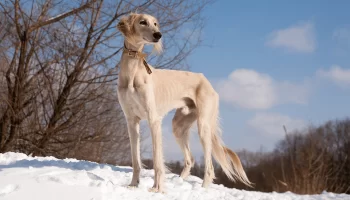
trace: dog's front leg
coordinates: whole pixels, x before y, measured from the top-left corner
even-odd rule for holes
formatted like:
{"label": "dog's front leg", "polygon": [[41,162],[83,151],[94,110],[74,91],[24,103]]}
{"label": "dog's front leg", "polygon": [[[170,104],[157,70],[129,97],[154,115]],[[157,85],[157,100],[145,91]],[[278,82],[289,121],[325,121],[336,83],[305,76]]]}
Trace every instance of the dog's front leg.
{"label": "dog's front leg", "polygon": [[163,158],[162,140],[161,123],[161,119],[157,118],[157,116],[150,116],[148,122],[149,120],[149,125],[151,130],[153,149],[153,163],[155,174],[154,180],[154,184],[150,191],[154,192],[158,192],[162,193],[163,191],[163,187],[165,174],[165,170]]}
{"label": "dog's front leg", "polygon": [[131,150],[132,157],[132,161],[133,173],[132,180],[129,186],[132,187],[137,187],[139,183],[139,179],[141,167],[140,152],[140,142],[139,125],[140,119],[136,117],[128,117],[127,120],[128,131],[129,135]]}

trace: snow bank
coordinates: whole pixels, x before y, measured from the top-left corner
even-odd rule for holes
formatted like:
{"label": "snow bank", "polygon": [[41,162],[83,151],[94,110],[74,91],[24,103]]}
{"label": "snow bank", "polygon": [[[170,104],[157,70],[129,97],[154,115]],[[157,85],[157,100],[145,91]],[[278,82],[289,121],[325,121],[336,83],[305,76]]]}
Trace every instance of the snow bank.
{"label": "snow bank", "polygon": [[153,170],[142,170],[140,184],[139,188],[128,188],[127,186],[131,180],[133,170],[129,167],[121,167],[71,159],[60,160],[53,157],[29,157],[24,154],[8,152],[10,153],[0,154],[0,199],[7,200],[24,200],[28,199],[43,200],[67,200],[71,199],[78,200],[82,199],[91,200],[120,200],[124,199],[133,200],[163,199],[190,200],[211,200],[216,199],[231,200],[311,200],[350,199],[350,195],[343,194],[325,193],[318,195],[297,195],[289,192],[285,193],[271,193],[251,192],[225,188],[224,186],[212,184],[208,189],[201,188],[202,179],[192,176],[183,181],[177,174],[166,174],[166,194],[161,194],[148,192],[148,190],[153,184]]}

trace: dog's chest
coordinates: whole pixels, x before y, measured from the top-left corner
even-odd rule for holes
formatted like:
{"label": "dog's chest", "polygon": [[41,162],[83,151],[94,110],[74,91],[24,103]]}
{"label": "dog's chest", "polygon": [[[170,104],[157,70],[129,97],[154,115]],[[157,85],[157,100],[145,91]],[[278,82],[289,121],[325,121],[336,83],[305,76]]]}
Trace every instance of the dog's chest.
{"label": "dog's chest", "polygon": [[147,109],[146,111],[147,106],[146,103],[147,101],[145,93],[146,93],[149,86],[144,78],[136,77],[133,78],[135,79],[128,79],[130,80],[124,79],[125,80],[120,79],[120,82],[118,88],[118,95],[122,104],[122,105],[124,112],[127,112],[131,114],[139,117],[142,119],[146,119],[147,115]]}

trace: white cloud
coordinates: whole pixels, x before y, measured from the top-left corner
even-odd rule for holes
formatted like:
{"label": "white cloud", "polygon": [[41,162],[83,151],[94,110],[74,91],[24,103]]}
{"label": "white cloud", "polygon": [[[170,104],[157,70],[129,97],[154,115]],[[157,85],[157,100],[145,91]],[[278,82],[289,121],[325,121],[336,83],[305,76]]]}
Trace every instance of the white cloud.
{"label": "white cloud", "polygon": [[320,70],[317,72],[317,76],[330,80],[343,87],[350,86],[350,69],[346,69],[339,67],[341,66],[334,65],[328,70]]}
{"label": "white cloud", "polygon": [[239,69],[232,72],[229,76],[227,80],[224,80],[219,83],[218,90],[221,99],[232,103],[244,108],[261,109],[265,109],[271,107],[275,103],[276,99],[275,94],[273,90],[272,84],[273,84],[271,79],[268,75],[262,74],[257,73],[256,71],[244,69]]}
{"label": "white cloud", "polygon": [[217,86],[217,90],[220,96],[221,100],[232,104],[232,105],[248,109],[266,109],[270,108],[275,105],[285,103],[291,103],[304,104],[307,102],[308,94],[308,88],[304,85],[293,84],[285,81],[284,82],[278,81],[273,80],[269,75],[256,72],[257,71],[246,69],[237,69],[231,73],[227,79],[222,80],[218,82]]}
{"label": "white cloud", "polygon": [[276,136],[280,136],[285,134],[284,131],[283,126],[285,126],[289,132],[293,130],[299,129],[299,130],[306,127],[306,123],[303,120],[299,119],[293,119],[288,116],[282,115],[275,113],[257,113],[252,119],[248,121],[248,125],[252,127],[261,133],[265,135]]}
{"label": "white cloud", "polygon": [[314,51],[316,47],[316,39],[314,31],[314,27],[312,23],[308,22],[306,23],[302,23],[295,25],[289,27],[284,29],[276,30],[271,33],[270,33],[268,41],[267,40],[266,45],[273,47],[280,48],[284,48],[290,51],[305,53],[309,53],[314,52]]}

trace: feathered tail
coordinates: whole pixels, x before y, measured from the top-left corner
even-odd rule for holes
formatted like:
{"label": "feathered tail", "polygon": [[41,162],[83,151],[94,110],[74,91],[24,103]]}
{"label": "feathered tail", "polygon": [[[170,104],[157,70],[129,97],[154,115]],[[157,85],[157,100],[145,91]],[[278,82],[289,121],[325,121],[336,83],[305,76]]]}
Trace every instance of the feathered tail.
{"label": "feathered tail", "polygon": [[250,187],[252,187],[252,184],[247,177],[240,160],[236,153],[224,146],[224,144],[221,139],[219,135],[221,132],[218,125],[218,124],[217,120],[213,126],[212,135],[212,148],[213,156],[215,159],[220,165],[223,171],[230,180],[234,181],[238,180]]}

